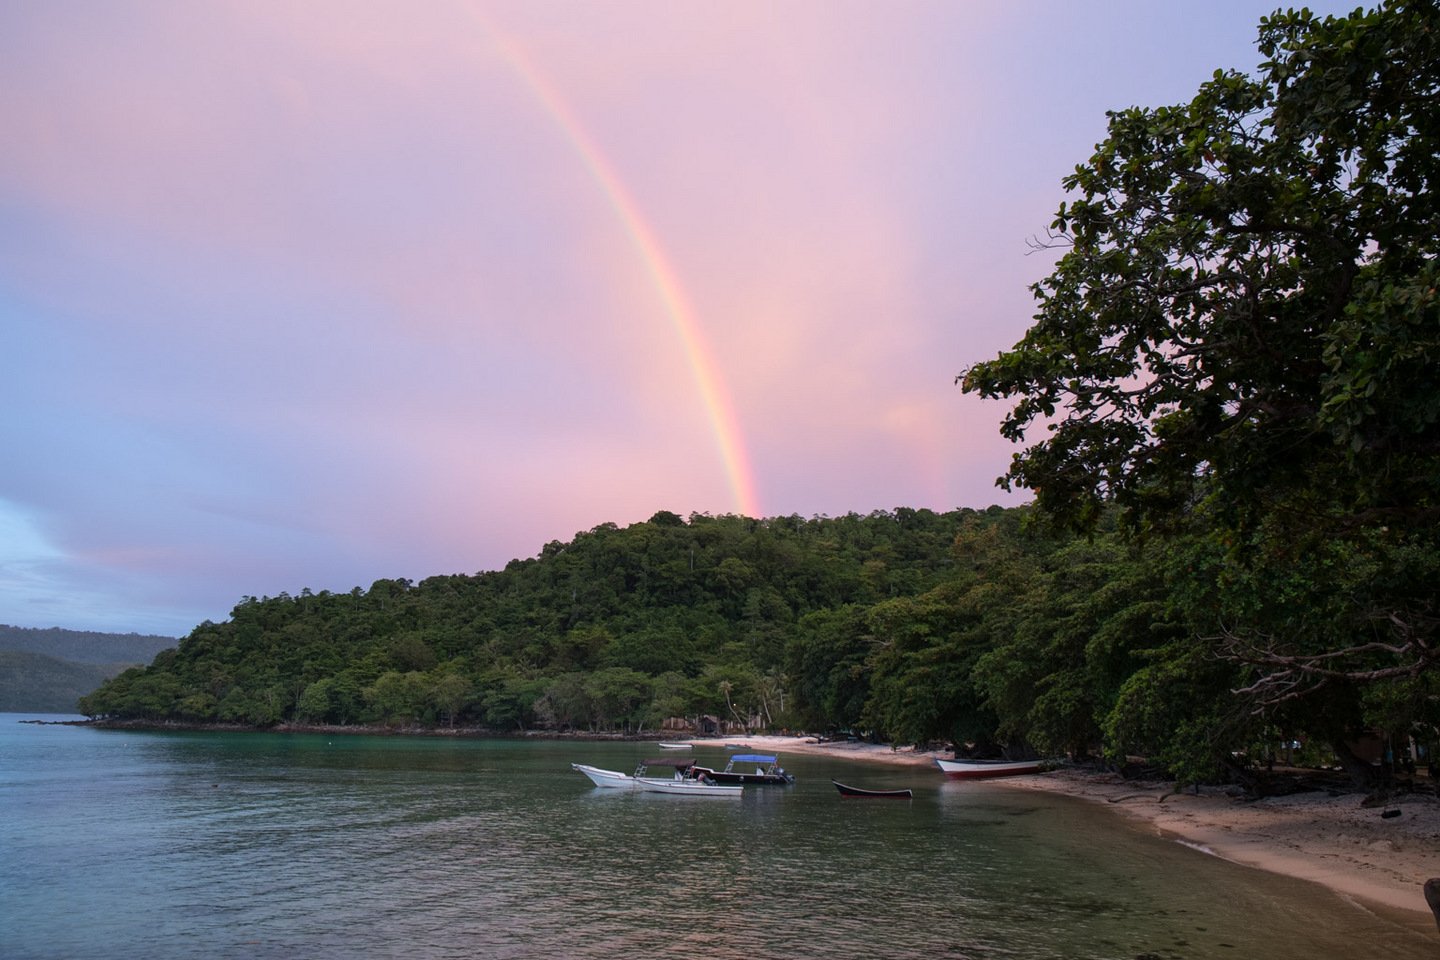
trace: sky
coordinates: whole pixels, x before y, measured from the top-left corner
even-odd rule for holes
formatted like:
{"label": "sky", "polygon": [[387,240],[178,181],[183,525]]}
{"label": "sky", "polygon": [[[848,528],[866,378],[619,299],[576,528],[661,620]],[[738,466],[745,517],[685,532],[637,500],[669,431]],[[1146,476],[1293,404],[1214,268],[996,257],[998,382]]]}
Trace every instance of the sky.
{"label": "sky", "polygon": [[1275,2],[796,0],[790,2],[386,0],[12,0],[0,6],[0,561],[0,624],[183,636],[202,621],[223,621],[243,597],[368,588],[374,580],[493,570],[604,523],[637,523],[658,512],[804,517],[1019,504],[1030,497],[995,487],[1015,448],[997,434],[1004,405],[961,393],[956,374],[1019,341],[1034,311],[1029,289],[1054,263],[1030,248],[1065,199],[1060,182],[1104,138],[1106,110],[1186,102],[1217,67],[1254,70],[1256,25]]}

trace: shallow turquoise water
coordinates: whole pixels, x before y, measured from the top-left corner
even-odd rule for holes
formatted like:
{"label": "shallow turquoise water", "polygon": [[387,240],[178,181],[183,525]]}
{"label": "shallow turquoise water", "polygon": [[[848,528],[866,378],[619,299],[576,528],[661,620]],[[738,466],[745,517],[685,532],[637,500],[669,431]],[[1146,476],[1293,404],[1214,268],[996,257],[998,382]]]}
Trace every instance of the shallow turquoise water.
{"label": "shallow turquoise water", "polygon": [[[514,958],[676,955],[716,957],[1194,958],[1435,957],[1440,941],[1373,915],[1308,884],[1237,867],[1135,831],[1103,810],[1060,797],[943,780],[938,771],[899,769],[800,756],[782,758],[799,782],[791,787],[747,788],[742,799],[702,799],[600,791],[568,766],[573,760],[624,771],[658,750],[651,744],[207,733],[141,733],[20,724],[17,714],[0,717],[0,957]],[[913,801],[840,800],[830,777],[862,786],[914,788]],[[701,750],[699,756],[723,762],[723,750]]]}

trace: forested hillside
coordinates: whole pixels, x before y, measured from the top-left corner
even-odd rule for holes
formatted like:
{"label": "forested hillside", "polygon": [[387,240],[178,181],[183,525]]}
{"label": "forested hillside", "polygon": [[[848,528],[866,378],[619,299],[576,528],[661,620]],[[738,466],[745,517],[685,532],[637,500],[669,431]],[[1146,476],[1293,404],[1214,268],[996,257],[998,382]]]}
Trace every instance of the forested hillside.
{"label": "forested hillside", "polygon": [[96,689],[102,682],[123,668],[119,665],[108,666],[74,662],[23,651],[0,650],[0,712],[45,713],[75,713],[77,700],[82,696]]}
{"label": "forested hillside", "polygon": [[129,666],[147,663],[159,652],[176,644],[177,639],[151,635],[102,633],[51,628],[25,628],[0,624],[0,711],[19,712],[74,713],[78,699]]}
{"label": "forested hillside", "polygon": [[207,722],[444,725],[613,731],[653,729],[666,718],[711,715],[752,729],[858,730],[895,742],[951,741],[1049,754],[1141,754],[1192,777],[1215,774],[1242,752],[1258,757],[1283,739],[1307,738],[1344,752],[1346,740],[1381,721],[1397,732],[1431,720],[1426,704],[1368,712],[1358,693],[1338,691],[1312,708],[1264,713],[1243,693],[1253,668],[1215,657],[1201,638],[1218,630],[1214,593],[1195,587],[1200,570],[1218,585],[1224,551],[1203,537],[1139,546],[1103,525],[1090,536],[1045,534],[1024,508],[945,512],[906,509],[835,519],[656,516],[627,528],[606,524],[497,572],[375,582],[368,590],[244,599],[225,623],[204,623],[146,669],[129,670],[80,702],[86,715]]}
{"label": "forested hillside", "polygon": [[90,664],[124,664],[147,663],[159,652],[176,644],[177,638],[134,633],[122,634],[71,630],[59,628],[27,628],[0,624],[0,651],[20,651],[40,654],[61,660]]}
{"label": "forested hillside", "polygon": [[[507,730],[544,725],[601,729],[654,725],[665,717],[710,714],[738,722],[825,727],[858,724],[865,697],[855,697],[844,678],[866,611],[886,601],[923,595],[953,574],[952,544],[961,531],[1019,519],[996,508],[986,513],[902,509],[863,517],[749,519],[658,513],[648,522],[622,529],[608,523],[493,573],[433,577],[422,581],[384,580],[346,594],[312,593],[241,601],[225,624],[205,623],[146,670],[127,673],[86,700],[87,713],[268,723],[289,719],[336,723],[480,723]],[[816,651],[835,639],[835,657]]]}

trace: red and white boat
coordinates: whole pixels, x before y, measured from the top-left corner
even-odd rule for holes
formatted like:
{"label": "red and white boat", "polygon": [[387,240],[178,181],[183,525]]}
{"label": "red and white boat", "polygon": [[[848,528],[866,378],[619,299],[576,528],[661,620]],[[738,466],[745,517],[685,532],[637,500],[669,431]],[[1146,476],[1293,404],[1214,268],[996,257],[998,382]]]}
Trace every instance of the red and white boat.
{"label": "red and white boat", "polygon": [[985,760],[963,759],[948,760],[936,758],[935,762],[948,777],[959,779],[970,779],[989,778],[1038,773],[1042,767],[1042,760]]}

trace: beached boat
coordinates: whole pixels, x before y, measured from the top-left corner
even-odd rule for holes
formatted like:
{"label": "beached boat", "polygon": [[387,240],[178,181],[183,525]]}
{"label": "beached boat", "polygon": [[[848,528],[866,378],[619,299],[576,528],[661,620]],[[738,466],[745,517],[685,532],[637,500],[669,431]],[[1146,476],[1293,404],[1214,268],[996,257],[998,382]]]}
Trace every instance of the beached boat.
{"label": "beached boat", "polygon": [[853,787],[832,779],[832,781],[842,797],[853,798],[911,799],[913,794],[911,789],[875,790]]}
{"label": "beached boat", "polygon": [[698,766],[694,767],[692,776],[705,776],[720,784],[768,784],[781,785],[794,783],[794,777],[780,767],[776,756],[759,754],[736,754],[731,756],[724,769],[718,771]]}
{"label": "beached boat", "polygon": [[1041,772],[1042,760],[986,760],[964,759],[947,760],[936,758],[936,763],[948,777],[960,779],[971,779],[1001,777]]}
{"label": "beached boat", "polygon": [[632,790],[637,788],[635,778],[622,772],[606,770],[588,765],[576,763],[571,763],[572,769],[582,773],[592,781],[596,787],[612,788]]}

